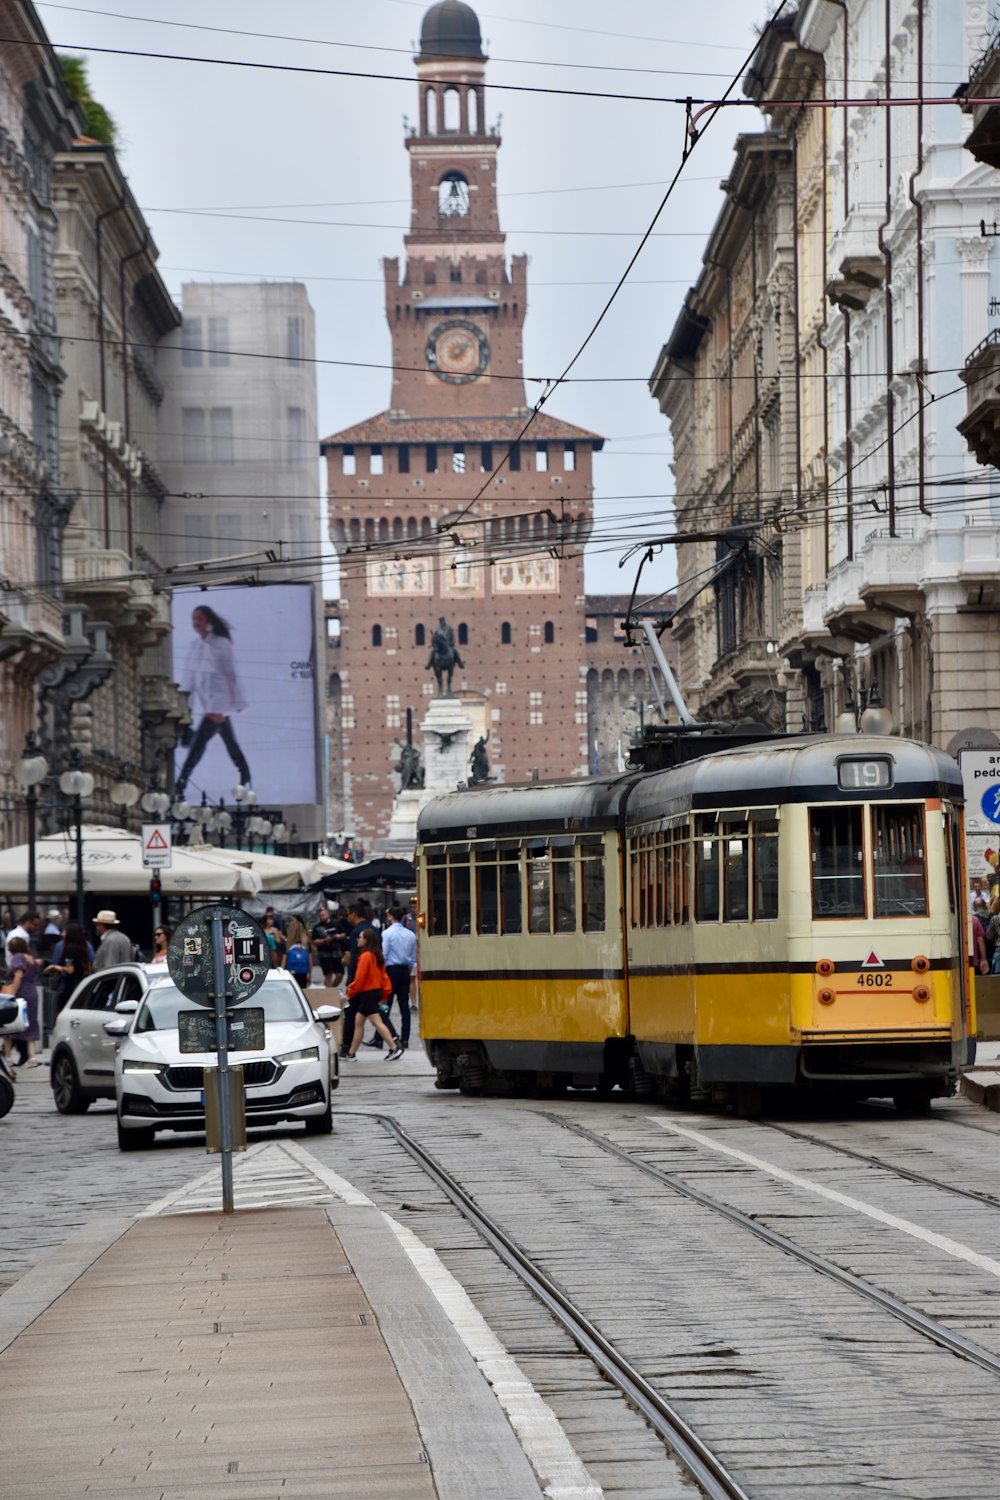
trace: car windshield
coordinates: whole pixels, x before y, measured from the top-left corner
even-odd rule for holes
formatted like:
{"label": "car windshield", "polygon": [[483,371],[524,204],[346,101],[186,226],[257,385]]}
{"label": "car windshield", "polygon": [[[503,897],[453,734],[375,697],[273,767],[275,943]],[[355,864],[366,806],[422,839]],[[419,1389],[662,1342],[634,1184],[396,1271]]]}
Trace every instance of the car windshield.
{"label": "car windshield", "polygon": [[[134,1030],[138,1033],[178,1028],[178,1011],[200,1009],[195,1004],[184,997],[172,983],[156,984],[146,996],[139,1011]],[[246,1003],[247,1007],[263,1007],[265,1022],[301,1022],[312,1018],[296,986],[284,983],[266,984]]]}

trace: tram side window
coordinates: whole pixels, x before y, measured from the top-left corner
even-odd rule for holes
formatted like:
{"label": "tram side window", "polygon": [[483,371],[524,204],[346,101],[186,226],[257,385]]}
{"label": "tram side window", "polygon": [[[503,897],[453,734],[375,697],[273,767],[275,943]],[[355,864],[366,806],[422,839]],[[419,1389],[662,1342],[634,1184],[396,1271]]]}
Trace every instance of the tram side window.
{"label": "tram side window", "polygon": [[499,881],[502,930],[504,934],[520,934],[522,929],[521,872],[519,846],[499,849]]}
{"label": "tram side window", "polygon": [[873,828],[874,912],[876,917],[907,916],[925,916],[927,912],[924,840],[924,812],[922,804],[906,805],[875,805],[872,810]]}
{"label": "tram side window", "polygon": [[547,849],[541,845],[529,849],[527,862],[529,910],[529,931],[533,933],[549,933],[551,929],[551,866]]}
{"label": "tram side window", "polygon": [[497,855],[495,851],[476,851],[476,880],[477,932],[486,935],[493,935],[499,933],[499,904]]}
{"label": "tram side window", "polygon": [[456,853],[449,856],[450,894],[449,912],[450,918],[450,931],[452,935],[468,935],[471,931],[471,873],[468,853]]}
{"label": "tram side window", "polygon": [[746,822],[723,825],[720,842],[725,852],[725,859],[723,868],[724,890],[723,918],[728,922],[747,921],[749,917],[749,834]]}
{"label": "tram side window", "polygon": [[689,919],[688,888],[689,846],[687,825],[673,829],[670,849],[671,919],[673,925],[686,924]]}
{"label": "tram side window", "polygon": [[582,922],[583,932],[604,932],[606,927],[604,852],[603,841],[599,838],[582,838],[579,845],[580,856]]}
{"label": "tram side window", "polygon": [[754,920],[776,920],[779,914],[778,845],[778,824],[776,820],[762,819],[752,823],[753,840]]}
{"label": "tram side window", "polygon": [[427,858],[428,898],[428,936],[446,936],[448,931],[448,872],[444,854],[429,854]]}
{"label": "tram side window", "polygon": [[554,918],[554,931],[563,932],[576,932],[576,890],[574,849],[572,844],[565,847],[558,846],[552,847],[552,883]]}
{"label": "tram side window", "polygon": [[848,918],[865,916],[865,889],[863,855],[862,808],[854,806],[817,808],[810,809],[813,915],[818,918]]}
{"label": "tram side window", "polygon": [[719,843],[714,814],[697,816],[695,830],[695,919],[700,922],[717,921],[720,913],[719,868]]}

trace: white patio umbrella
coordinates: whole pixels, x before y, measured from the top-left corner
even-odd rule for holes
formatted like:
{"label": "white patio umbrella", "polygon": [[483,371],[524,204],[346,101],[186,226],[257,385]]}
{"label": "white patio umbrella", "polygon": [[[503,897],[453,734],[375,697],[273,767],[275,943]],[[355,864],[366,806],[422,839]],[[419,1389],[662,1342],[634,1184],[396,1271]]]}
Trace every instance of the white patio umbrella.
{"label": "white patio umbrella", "polygon": [[[140,837],[125,829],[84,824],[82,831],[84,888],[88,893],[129,895],[148,892],[152,870],[143,866]],[[174,847],[170,867],[159,870],[163,894],[188,895],[256,895],[261,888],[261,878],[248,867],[215,857],[209,852]],[[76,846],[74,831],[46,836],[36,842],[36,877],[38,895],[68,895],[76,889]],[[0,852],[0,893],[21,893],[27,890],[28,846],[23,845]]]}
{"label": "white patio umbrella", "polygon": [[229,848],[219,848],[207,844],[190,846],[192,853],[202,849],[214,859],[227,861],[251,870],[260,877],[262,890],[271,892],[297,890],[314,882],[327,872],[326,863],[319,860],[299,859],[266,852],[261,853]]}

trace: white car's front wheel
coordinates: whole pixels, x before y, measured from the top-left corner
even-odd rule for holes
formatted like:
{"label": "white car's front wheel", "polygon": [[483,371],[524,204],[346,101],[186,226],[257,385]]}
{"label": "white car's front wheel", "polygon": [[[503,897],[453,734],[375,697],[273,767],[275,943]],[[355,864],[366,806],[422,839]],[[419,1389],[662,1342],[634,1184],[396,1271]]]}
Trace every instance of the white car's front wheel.
{"label": "white car's front wheel", "polygon": [[123,1151],[132,1151],[146,1149],[152,1146],[155,1138],[155,1132],[152,1128],[143,1127],[129,1129],[123,1126],[120,1114],[116,1116],[118,1147]]}

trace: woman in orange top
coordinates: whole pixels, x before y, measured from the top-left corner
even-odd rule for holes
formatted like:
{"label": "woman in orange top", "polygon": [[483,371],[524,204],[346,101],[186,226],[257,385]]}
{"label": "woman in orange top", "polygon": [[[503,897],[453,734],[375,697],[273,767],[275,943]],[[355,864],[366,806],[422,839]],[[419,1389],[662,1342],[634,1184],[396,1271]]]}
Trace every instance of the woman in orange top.
{"label": "woman in orange top", "polygon": [[386,972],[379,934],[373,927],[361,933],[358,944],[358,959],[354,978],[347,990],[348,997],[353,999],[356,1010],[355,1033],[345,1057],[353,1060],[362,1041],[366,1017],[371,1019],[379,1035],[390,1044],[390,1050],[386,1052],[384,1060],[396,1060],[404,1054],[398,1037],[394,1036],[383,1018],[380,1007],[392,997],[393,985]]}

